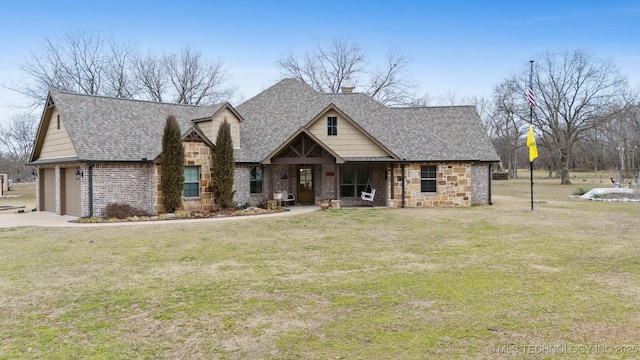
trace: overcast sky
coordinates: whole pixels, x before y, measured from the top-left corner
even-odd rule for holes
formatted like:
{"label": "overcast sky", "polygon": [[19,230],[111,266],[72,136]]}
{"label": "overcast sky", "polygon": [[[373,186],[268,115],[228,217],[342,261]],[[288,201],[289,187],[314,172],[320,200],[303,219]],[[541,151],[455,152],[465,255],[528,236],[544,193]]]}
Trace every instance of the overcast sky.
{"label": "overcast sky", "polygon": [[144,53],[178,52],[187,45],[213,60],[222,59],[233,82],[245,100],[281,79],[276,61],[290,51],[300,54],[314,46],[315,42],[326,43],[333,37],[343,37],[359,44],[367,53],[370,63],[380,63],[391,48],[412,58],[408,71],[411,78],[420,84],[419,93],[427,93],[434,99],[453,93],[458,98],[470,96],[490,96],[494,86],[512,74],[529,67],[527,62],[543,51],[584,49],[597,56],[611,58],[633,86],[640,86],[640,1],[488,1],[327,1],[160,1],[113,0],[105,1],[4,1],[0,8],[0,121],[5,121],[25,99],[5,87],[21,79],[19,65],[28,59],[29,53],[43,48],[45,36],[54,39],[72,31],[79,30],[111,36],[116,40],[133,43]]}

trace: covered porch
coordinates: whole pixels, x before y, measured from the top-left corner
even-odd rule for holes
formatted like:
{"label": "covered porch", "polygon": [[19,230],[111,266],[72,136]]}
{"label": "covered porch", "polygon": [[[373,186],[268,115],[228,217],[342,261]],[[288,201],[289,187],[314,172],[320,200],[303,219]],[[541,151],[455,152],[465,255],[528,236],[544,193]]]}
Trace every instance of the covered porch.
{"label": "covered porch", "polygon": [[[292,194],[295,200],[288,203],[299,205],[318,205],[323,199],[340,200],[341,206],[386,206],[389,164],[380,162],[347,161],[339,156],[316,140],[312,135],[305,132],[300,132],[289,142],[278,149],[274,154],[263,161],[268,170],[268,176],[265,180],[270,200],[274,198],[274,193],[283,193]],[[371,201],[363,200],[361,196],[361,192],[370,192],[376,188],[375,195]]]}

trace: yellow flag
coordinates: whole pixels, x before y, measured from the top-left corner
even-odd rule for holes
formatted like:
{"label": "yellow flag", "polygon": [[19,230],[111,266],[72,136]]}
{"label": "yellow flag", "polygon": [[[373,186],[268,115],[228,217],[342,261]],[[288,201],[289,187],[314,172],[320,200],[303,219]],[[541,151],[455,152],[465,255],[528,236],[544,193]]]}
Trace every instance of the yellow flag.
{"label": "yellow flag", "polygon": [[530,125],[526,144],[529,148],[529,156],[530,162],[532,162],[538,157],[538,153],[536,144],[534,136],[533,127],[534,126]]}

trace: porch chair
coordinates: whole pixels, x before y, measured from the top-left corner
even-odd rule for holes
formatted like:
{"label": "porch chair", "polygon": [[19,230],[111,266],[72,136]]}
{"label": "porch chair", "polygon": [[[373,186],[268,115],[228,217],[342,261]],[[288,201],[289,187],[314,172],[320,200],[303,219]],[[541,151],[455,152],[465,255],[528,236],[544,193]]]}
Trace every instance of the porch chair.
{"label": "porch chair", "polygon": [[296,198],[294,194],[291,194],[286,191],[286,190],[283,190],[282,193],[282,201],[286,204],[284,205],[288,205],[289,202],[293,202],[294,206],[295,204]]}
{"label": "porch chair", "polygon": [[371,188],[371,192],[366,192],[362,191],[361,194],[361,199],[365,201],[368,201],[373,202],[376,190],[375,188]]}

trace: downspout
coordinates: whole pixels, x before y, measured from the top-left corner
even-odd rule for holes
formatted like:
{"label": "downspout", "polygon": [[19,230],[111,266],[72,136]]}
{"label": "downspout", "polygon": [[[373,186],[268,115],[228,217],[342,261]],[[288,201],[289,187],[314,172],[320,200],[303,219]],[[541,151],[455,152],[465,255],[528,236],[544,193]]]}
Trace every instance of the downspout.
{"label": "downspout", "polygon": [[338,176],[339,170],[337,162],[336,162],[334,166],[334,177],[333,175],[334,180],[333,199],[338,200],[340,200],[338,189]]}
{"label": "downspout", "polygon": [[488,201],[489,205],[493,205],[492,200],[492,195],[491,191],[492,187],[492,165],[490,162],[488,170]]}
{"label": "downspout", "polygon": [[406,159],[403,159],[402,164],[402,203],[401,207],[404,208],[405,208],[405,163]]}
{"label": "downspout", "polygon": [[274,188],[274,175],[273,177],[274,168],[273,164],[269,163],[268,167],[269,173],[269,184],[268,188],[267,199],[273,199],[273,195],[276,190]]}
{"label": "downspout", "polygon": [[93,201],[94,197],[93,190],[93,170],[94,164],[90,164],[89,167],[89,217],[93,217]]}

